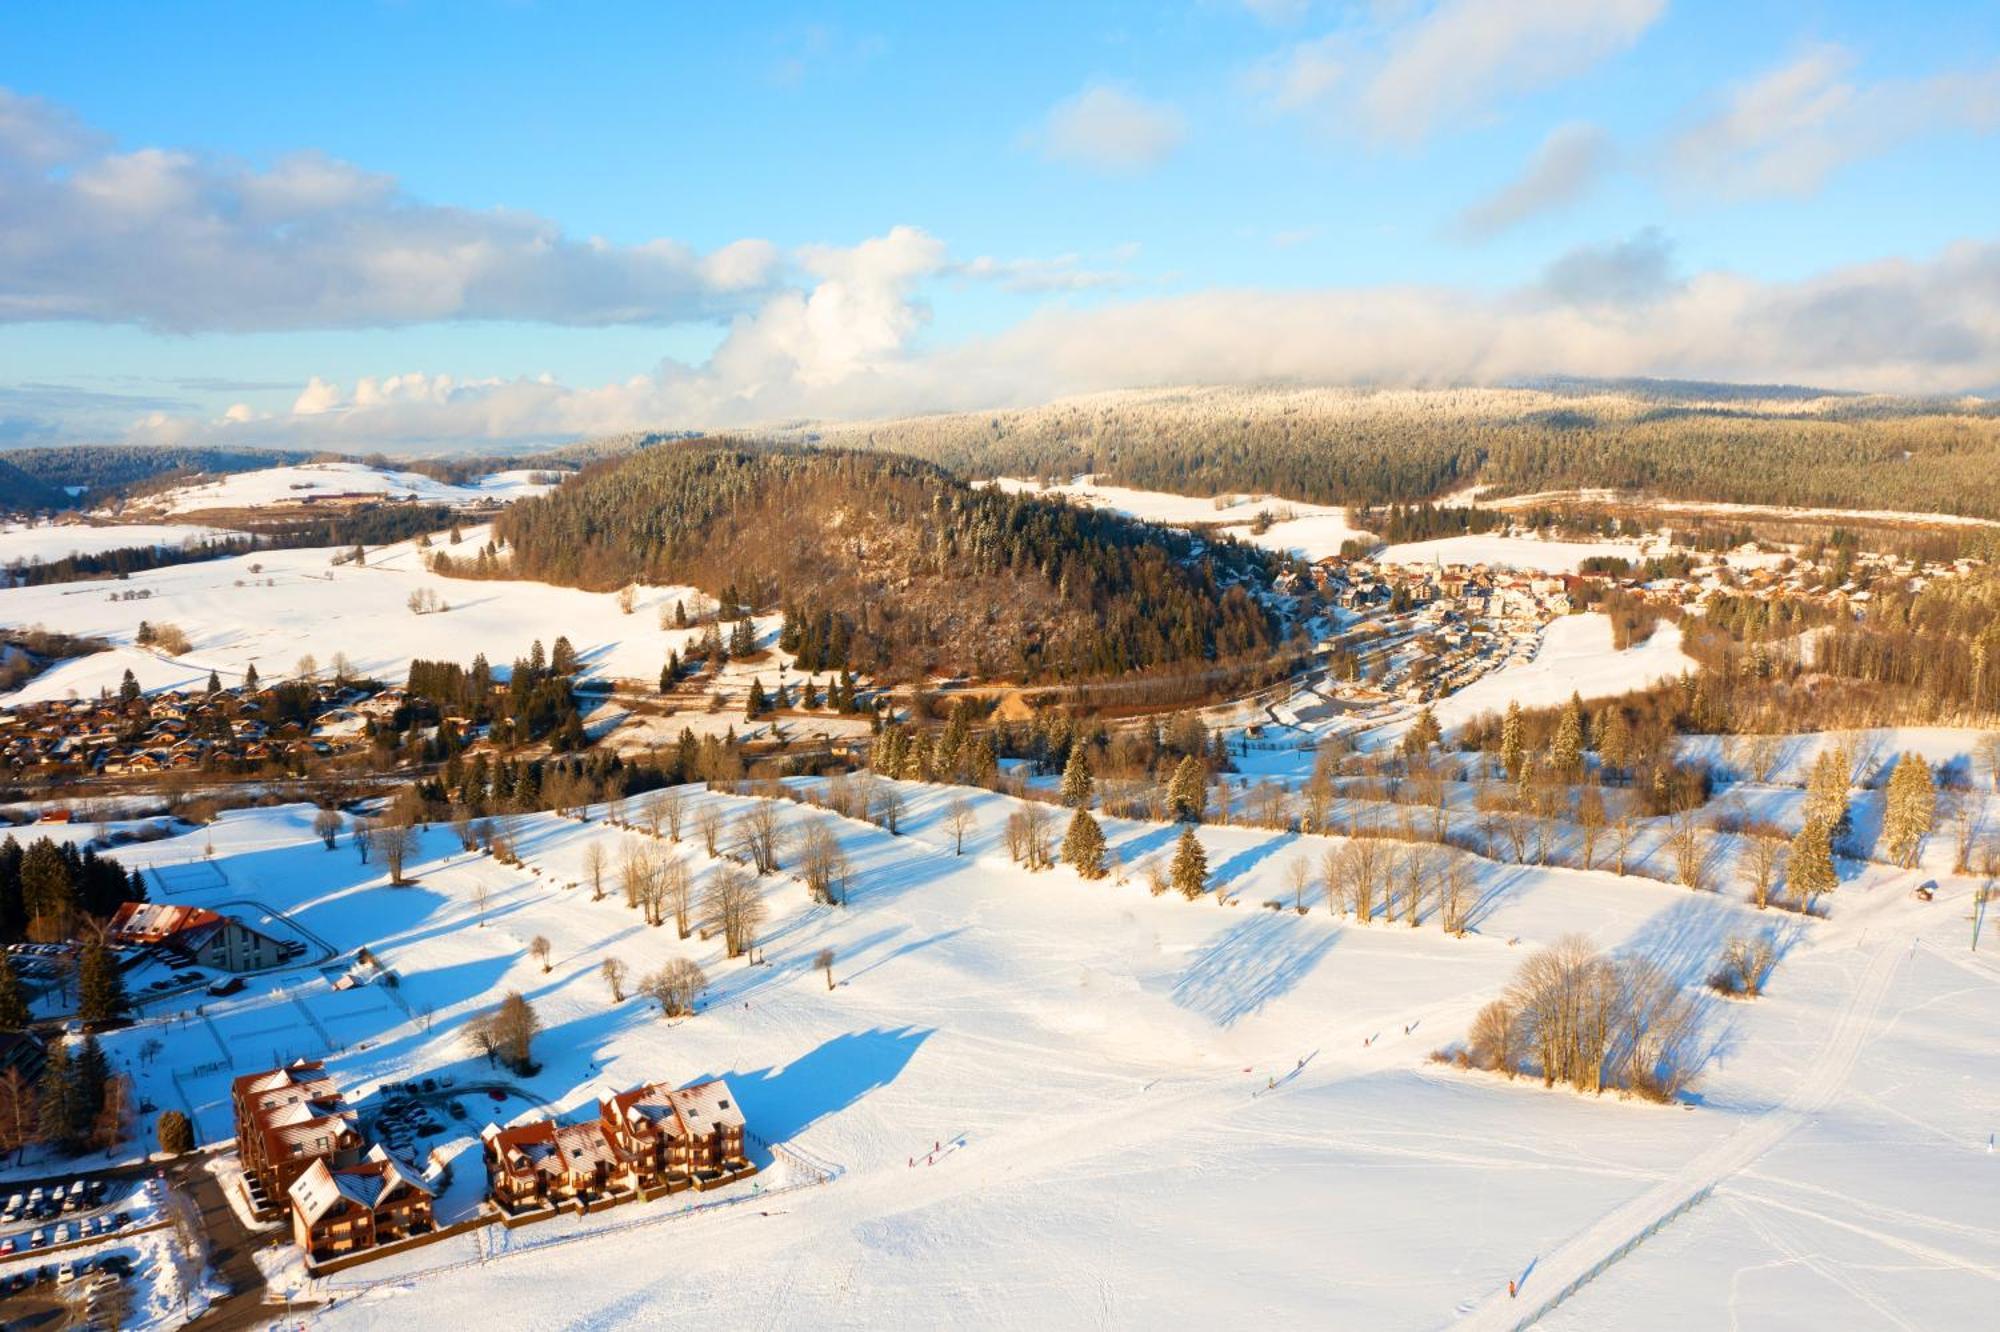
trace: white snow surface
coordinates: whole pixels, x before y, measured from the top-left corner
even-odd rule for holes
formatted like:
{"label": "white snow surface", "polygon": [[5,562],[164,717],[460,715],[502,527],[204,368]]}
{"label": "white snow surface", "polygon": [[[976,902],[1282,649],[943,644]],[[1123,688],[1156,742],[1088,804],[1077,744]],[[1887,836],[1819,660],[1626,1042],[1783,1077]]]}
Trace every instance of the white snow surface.
{"label": "white snow surface", "polygon": [[[659,611],[693,592],[686,588],[639,588],[633,615],[621,613],[614,594],[586,592],[527,581],[458,579],[430,573],[414,541],[369,549],[362,565],[330,563],[338,551],[320,548],[263,551],[135,574],[127,580],[0,589],[0,625],[41,625],[110,640],[115,649],[60,662],[0,700],[22,702],[115,690],[128,667],[146,691],[202,686],[212,670],[234,684],[253,661],[267,680],[291,675],[301,654],[312,654],[323,668],[343,651],[362,675],[399,681],[413,656],[467,663],[480,651],[502,671],[538,637],[547,646],[567,634],[589,674],[655,678],[669,653],[700,631],[659,629]],[[140,620],[177,625],[190,637],[191,651],[181,658],[166,658],[134,642]],[[432,590],[452,609],[435,614],[412,614],[407,598],[419,588]],[[464,544],[450,547],[437,535],[435,548],[470,557],[489,536],[484,527],[466,529]],[[129,592],[151,593],[141,600],[113,600]]]}
{"label": "white snow surface", "polygon": [[0,527],[0,566],[20,561],[28,563],[50,563],[74,555],[93,555],[117,549],[198,545],[217,537],[234,535],[224,529],[192,524],[10,524]]}
{"label": "white snow surface", "polygon": [[[1253,544],[1312,560],[1337,554],[1344,541],[1369,534],[1351,525],[1346,507],[1323,505],[1266,495],[1233,494],[1219,497],[1195,497],[1097,483],[1089,474],[1065,484],[1041,486],[1033,481],[1003,478],[994,483],[1010,491],[1061,496],[1092,507],[1105,508],[1139,520],[1173,526],[1210,525]],[[1271,525],[1265,532],[1253,533],[1249,527],[1261,510],[1294,515]]]}
{"label": "white snow surface", "polygon": [[1486,565],[1491,567],[1552,573],[1576,573],[1585,559],[1600,556],[1614,556],[1636,561],[1644,557],[1644,547],[1632,542],[1578,542],[1492,535],[1466,535],[1389,546],[1377,556],[1382,562],[1402,564]]}
{"label": "white snow surface", "polygon": [[[631,845],[686,859],[699,884],[715,867],[699,847],[540,814],[512,819],[525,869],[462,853],[448,828],[426,831],[407,888],[314,839],[307,806],[236,812],[188,838],[121,849],[121,859],[166,870],[163,900],[284,914],[346,956],[364,942],[401,983],[334,992],[317,965],[297,967],[182,1022],[167,998],[105,1042],[121,1063],[153,1036],[168,1048],[136,1077],[161,1105],[191,1103],[202,1138],[227,1135],[225,1048],[242,1071],[270,1058],[324,1054],[352,1092],[415,1076],[492,1077],[459,1028],[510,989],[527,995],[544,1022],[526,1092],[560,1111],[583,1108],[605,1086],[727,1075],[754,1132],[838,1174],[807,1188],[780,1163],[749,1184],[506,1233],[495,1226],[327,1279],[315,1322],[331,1328],[480,1325],[501,1308],[514,1329],[748,1324],[768,1327],[1241,1325],[1249,1320],[1346,1327],[1508,1326],[1688,1196],[1704,1199],[1557,1310],[1557,1326],[1896,1326],[1980,1327],[2000,1257],[1990,1152],[2000,968],[1967,949],[1971,882],[1944,876],[1936,903],[1912,900],[1913,875],[1866,866],[1831,898],[1831,919],[1811,922],[1647,880],[1551,868],[1486,866],[1473,935],[1263,910],[1295,856],[1317,860],[1331,839],[1232,827],[1198,830],[1230,906],[1015,867],[1000,832],[1016,802],[994,793],[906,784],[902,836],[798,805],[779,806],[794,836],[813,820],[835,832],[857,871],[847,906],[814,906],[789,875],[765,878],[764,967],[723,960],[718,943],[643,925],[612,883],[592,901],[584,848],[602,841],[615,868]],[[1765,999],[1710,1007],[1711,1054],[1690,1102],[1667,1108],[1461,1073],[1430,1062],[1534,948],[1570,931],[1653,958],[1696,987],[1729,935],[1774,932],[1786,951]],[[667,1024],[641,999],[612,1004],[598,967],[609,955],[643,975],[674,955],[696,958],[712,982],[696,1017]],[[1171,827],[1105,818],[1107,840],[1132,865],[1171,847]],[[954,856],[944,813],[962,795],[977,814],[962,857]],[[749,798],[688,791],[736,817]],[[835,954],[833,991],[813,963],[822,947]],[[528,950],[538,935],[553,944],[548,973]]]}
{"label": "white snow surface", "polygon": [[1526,708],[1560,705],[1576,693],[1588,699],[1644,688],[1697,666],[1682,650],[1682,631],[1677,623],[1660,621],[1646,642],[1620,652],[1613,645],[1611,619],[1597,612],[1559,617],[1549,624],[1531,661],[1501,667],[1435,704],[1434,712],[1443,727],[1455,727],[1488,712],[1503,712],[1512,701]]}
{"label": "white snow surface", "polygon": [[359,463],[334,462],[291,465],[241,472],[139,498],[137,505],[169,513],[299,503],[316,494],[329,495],[363,492],[436,504],[461,505],[510,500],[545,491],[549,487],[529,481],[530,473],[521,471],[501,472],[470,486],[446,484],[419,473],[378,469]]}

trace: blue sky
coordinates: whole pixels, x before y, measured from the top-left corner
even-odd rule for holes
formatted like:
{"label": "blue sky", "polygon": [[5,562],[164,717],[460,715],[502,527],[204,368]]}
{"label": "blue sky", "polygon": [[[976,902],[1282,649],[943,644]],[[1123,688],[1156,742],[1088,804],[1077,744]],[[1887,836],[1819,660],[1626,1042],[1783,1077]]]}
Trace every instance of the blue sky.
{"label": "blue sky", "polygon": [[1463,382],[1542,372],[1711,374],[1932,392],[1999,385],[2000,9],[1991,4],[1671,3],[1667,0],[1275,0],[991,7],[406,3],[10,6],[0,16],[0,429],[6,438],[210,438],[339,444],[553,438],[605,429],[1000,404],[1078,390],[1193,379]]}

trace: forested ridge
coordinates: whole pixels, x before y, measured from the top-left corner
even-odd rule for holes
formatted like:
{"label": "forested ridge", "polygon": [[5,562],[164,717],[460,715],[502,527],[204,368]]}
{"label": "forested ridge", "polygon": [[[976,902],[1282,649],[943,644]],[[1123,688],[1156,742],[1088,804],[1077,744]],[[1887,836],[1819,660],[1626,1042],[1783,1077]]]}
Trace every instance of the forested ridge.
{"label": "forested ridge", "polygon": [[965,477],[1097,475],[1103,482],[1189,494],[1265,492],[1309,502],[1375,505],[1430,499],[1477,481],[1500,495],[1583,487],[1640,491],[1664,498],[1838,508],[1894,509],[2000,518],[2000,412],[1982,401],[1934,402],[1769,390],[1765,397],[1707,392],[1708,385],[1657,385],[1478,390],[1192,389],[1097,395],[1034,408],[817,427],[812,434],[827,443],[889,451],[929,459]]}
{"label": "forested ridge", "polygon": [[512,574],[577,586],[606,589],[631,581],[686,583],[737,602],[723,613],[782,607],[799,623],[837,624],[849,667],[881,674],[967,671],[1028,679],[1083,678],[1272,653],[1277,627],[1246,585],[1268,572],[1269,555],[1231,542],[1211,543],[1057,501],[969,486],[931,463],[888,454],[702,442],[665,444],[588,468],[550,495],[512,505],[495,523]]}

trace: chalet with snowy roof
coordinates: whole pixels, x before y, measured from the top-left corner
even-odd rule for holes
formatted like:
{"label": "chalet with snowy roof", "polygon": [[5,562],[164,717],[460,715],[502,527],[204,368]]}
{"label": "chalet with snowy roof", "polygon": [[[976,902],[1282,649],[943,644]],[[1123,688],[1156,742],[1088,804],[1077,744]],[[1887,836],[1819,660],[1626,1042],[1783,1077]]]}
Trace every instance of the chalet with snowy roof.
{"label": "chalet with snowy roof", "polygon": [[435,1194],[416,1171],[376,1144],[359,1163],[335,1166],[324,1158],[314,1160],[290,1186],[287,1194],[294,1240],[311,1261],[322,1261],[433,1231]]}
{"label": "chalet with snowy roof", "polygon": [[568,1201],[716,1186],[755,1173],[744,1152],[745,1119],[726,1082],[715,1080],[679,1090],[660,1082],[600,1098],[597,1118],[567,1125],[544,1119],[503,1128],[490,1124],[483,1133],[492,1199],[508,1211],[533,1210]]}
{"label": "chalet with snowy roof", "polygon": [[508,1211],[535,1210],[559,1202],[589,1199],[636,1187],[637,1181],[623,1156],[607,1136],[598,1120],[565,1125],[549,1120],[540,1120],[503,1129],[491,1124],[482,1132],[492,1200]]}
{"label": "chalet with snowy roof", "polygon": [[608,1137],[632,1163],[641,1176],[655,1182],[700,1181],[706,1175],[735,1172],[749,1166],[744,1150],[745,1119],[726,1082],[716,1080],[677,1090],[659,1082],[600,1099],[600,1117]]}
{"label": "chalet with snowy roof", "polygon": [[276,1209],[273,1200],[285,1198],[291,1185],[319,1160],[333,1167],[352,1166],[362,1159],[362,1139],[355,1114],[320,1061],[301,1060],[285,1067],[235,1078],[231,1091],[239,1156],[247,1178],[257,1183],[251,1202],[266,1214]]}
{"label": "chalet with snowy roof", "polygon": [[231,917],[203,908],[151,903],[125,902],[113,916],[106,936],[114,944],[135,947],[156,947],[185,958],[190,964],[233,972],[255,971],[278,965],[291,955],[292,947]]}

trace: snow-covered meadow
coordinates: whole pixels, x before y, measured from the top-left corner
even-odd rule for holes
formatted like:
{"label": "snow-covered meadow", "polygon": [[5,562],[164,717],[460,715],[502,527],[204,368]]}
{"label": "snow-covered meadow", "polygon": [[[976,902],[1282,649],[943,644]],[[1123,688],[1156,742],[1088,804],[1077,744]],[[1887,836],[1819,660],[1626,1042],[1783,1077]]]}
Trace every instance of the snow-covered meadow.
{"label": "snow-covered meadow", "polygon": [[[1102,484],[1086,474],[1070,483],[1042,486],[1032,481],[1003,478],[994,483],[1011,491],[1061,496],[1073,502],[1114,511],[1145,522],[1174,526],[1206,525],[1265,548],[1313,560],[1337,554],[1345,541],[1368,534],[1350,523],[1347,508],[1265,496],[1239,495],[1195,497]],[[1261,532],[1251,530],[1261,511],[1275,519]]]}
{"label": "snow-covered meadow", "polygon": [[[527,652],[532,642],[568,635],[589,674],[646,679],[656,677],[669,652],[699,631],[660,628],[661,611],[694,594],[687,588],[638,588],[631,614],[624,613],[615,594],[586,592],[529,581],[456,579],[431,573],[415,541],[369,549],[363,564],[331,562],[341,552],[317,548],[265,551],[134,574],[125,580],[0,589],[0,624],[43,625],[73,634],[103,636],[114,650],[59,662],[4,699],[15,703],[116,689],[127,668],[147,691],[201,686],[212,670],[235,684],[253,662],[266,679],[291,675],[300,656],[312,654],[323,668],[343,652],[359,673],[387,680],[401,680],[412,656],[466,662],[481,651],[500,669]],[[140,621],[178,625],[190,639],[190,652],[170,659],[135,644]],[[450,610],[413,614],[408,598],[420,590],[434,593]],[[467,555],[488,537],[486,528],[468,528],[463,546],[436,548]]]}
{"label": "snow-covered meadow", "polygon": [[520,470],[497,473],[470,485],[453,485],[419,473],[377,468],[362,463],[326,462],[280,466],[241,472],[138,497],[128,507],[165,513],[196,513],[207,510],[256,508],[279,504],[297,504],[318,496],[362,494],[457,506],[503,502],[545,492],[552,487],[534,479],[537,474]]}
{"label": "snow-covered meadow", "polygon": [[46,563],[58,561],[73,555],[88,556],[119,549],[150,547],[175,548],[200,545],[219,537],[238,535],[221,529],[194,524],[114,524],[42,523],[0,525],[0,565]]}
{"label": "snow-covered meadow", "polygon": [[[277,912],[345,957],[364,942],[401,983],[336,992],[318,959],[181,1021],[171,998],[110,1044],[119,1059],[156,1034],[168,1051],[140,1073],[142,1094],[194,1109],[203,1137],[227,1135],[221,1062],[324,1053],[353,1093],[414,1076],[492,1077],[457,1029],[511,988],[526,993],[544,1020],[529,1097],[568,1110],[610,1085],[727,1075],[757,1134],[838,1175],[803,1189],[782,1164],[684,1214],[684,1198],[509,1235],[492,1228],[327,1280],[326,1326],[472,1320],[500,1307],[527,1329],[720,1319],[769,1325],[1184,1323],[1267,1318],[1349,1327],[1504,1326],[1622,1245],[1634,1220],[1700,1193],[1702,1201],[1556,1311],[1557,1326],[1871,1325],[1902,1309],[1926,1326],[1964,1325],[2000,1261],[1991,1213],[2000,969],[1968,949],[1970,884],[1947,877],[1935,903],[1912,901],[1913,875],[1863,867],[1814,922],[1642,879],[1551,868],[1487,865],[1472,935],[1263,909],[1289,897],[1287,867],[1332,840],[1235,826],[1200,830],[1220,891],[1190,902],[1059,870],[1029,875],[1004,855],[1000,827],[1016,802],[996,793],[906,784],[901,835],[798,804],[778,805],[789,828],[823,820],[856,870],[847,907],[815,906],[789,875],[767,877],[761,967],[723,960],[718,943],[646,926],[620,899],[615,869],[629,846],[686,858],[698,881],[714,870],[690,821],[682,844],[544,814],[513,819],[523,869],[462,852],[447,828],[428,831],[408,888],[313,838],[308,808],[234,812],[200,834],[119,853],[163,868],[163,900]],[[1684,1107],[1582,1097],[1433,1064],[1531,949],[1569,931],[1654,959],[1697,988],[1729,935],[1770,932],[1784,951],[1766,998],[1710,1005],[1706,1067]],[[699,1014],[668,1024],[642,999],[613,1005],[599,965],[614,955],[642,973],[679,954],[699,960],[712,981]],[[1105,819],[1107,839],[1129,866],[1170,848],[1171,827]],[[604,900],[592,900],[583,853],[604,842],[612,868]],[[960,796],[977,815],[959,858],[945,816]],[[735,817],[750,798],[687,792]],[[473,1123],[453,1123],[451,1141],[467,1169]],[[821,948],[834,951],[833,990],[814,965]],[[538,935],[553,944],[547,973],[529,951]]]}

